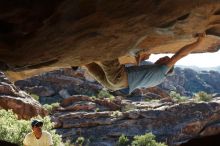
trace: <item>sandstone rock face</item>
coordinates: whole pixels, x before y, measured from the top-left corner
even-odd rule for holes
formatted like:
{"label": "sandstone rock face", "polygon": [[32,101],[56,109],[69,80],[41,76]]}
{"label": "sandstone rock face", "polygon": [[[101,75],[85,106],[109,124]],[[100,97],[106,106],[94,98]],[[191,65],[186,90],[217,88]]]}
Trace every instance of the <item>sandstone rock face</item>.
{"label": "sandstone rock face", "polygon": [[[220,99],[218,98],[208,103],[204,102],[196,103],[192,102],[188,102],[179,104],[168,103],[148,102],[142,102],[143,106],[135,109],[131,109],[127,111],[103,111],[89,112],[81,111],[75,112],[56,110],[52,116],[53,121],[55,122],[58,133],[62,134],[63,138],[66,140],[73,140],[78,137],[81,136],[92,140],[90,144],[91,146],[100,145],[104,142],[105,146],[109,145],[112,146],[116,145],[116,142],[121,135],[124,134],[129,137],[132,137],[136,135],[141,135],[147,132],[153,132],[157,136],[157,140],[161,141],[166,142],[169,146],[178,145],[191,139],[200,136],[206,136],[213,135],[220,132],[219,130],[220,108]],[[138,104],[133,102],[133,106]],[[71,98],[77,98],[76,96]]]}
{"label": "sandstone rock face", "polygon": [[19,118],[28,119],[29,119],[32,117],[39,115],[44,116],[47,114],[46,110],[44,110],[40,104],[29,95],[25,92],[15,87],[5,76],[1,71],[0,74],[0,109],[11,109],[17,114]]}
{"label": "sandstone rock face", "polygon": [[123,56],[136,50],[145,49],[149,54],[156,53],[175,52],[181,47],[195,41],[194,34],[200,32],[206,32],[208,35],[205,41],[193,52],[212,52],[218,50],[220,30],[220,4],[218,0],[181,0],[177,1],[169,0],[163,1],[147,0],[136,0],[119,1],[113,0],[109,1],[91,0],[44,0],[34,1],[20,0],[18,1],[5,1],[1,3],[0,10],[0,53],[1,69],[17,70],[21,70],[51,65],[56,66],[82,65],[93,61],[102,60],[106,60]]}
{"label": "sandstone rock face", "polygon": [[[14,84],[23,90],[36,94],[40,96],[40,102],[43,104],[47,103],[49,104],[55,102],[60,102],[62,99],[72,95],[87,95],[92,96],[98,94],[98,93],[103,87],[99,84],[93,80],[94,81],[89,81],[85,78],[83,70],[75,71],[70,68],[64,68],[62,69],[45,73],[38,76],[35,76],[31,78],[29,78],[25,80],[20,80],[16,82]],[[43,89],[51,89],[49,90],[41,90]],[[43,92],[46,91],[48,92]]]}
{"label": "sandstone rock face", "polygon": [[[183,103],[175,103],[164,90],[158,87],[147,89],[136,90],[132,95],[125,98],[114,92],[115,98],[99,98],[91,97],[91,95],[95,95],[104,88],[91,79],[87,80],[87,78],[82,70],[73,71],[73,70],[69,68],[59,70],[43,74],[15,83],[22,89],[28,89],[33,87],[37,88],[39,85],[40,89],[49,88],[54,91],[54,95],[48,96],[41,96],[41,100],[45,101],[42,103],[50,103],[55,102],[51,99],[57,98],[60,91],[68,92],[71,96],[63,98],[64,97],[59,97],[59,98],[60,106],[52,111],[51,116],[53,122],[55,122],[55,127],[58,133],[62,135],[64,140],[75,140],[77,137],[82,136],[90,140],[89,146],[115,146],[118,139],[123,133],[130,138],[136,135],[144,134],[147,132],[153,132],[159,141],[166,142],[171,146],[180,144],[196,137],[200,136],[202,137],[216,134],[220,132],[219,124],[220,116],[220,99],[217,97],[210,102],[200,102],[198,103],[191,101]],[[174,76],[179,86],[185,84],[185,78]],[[189,71],[193,79],[193,75],[198,76],[194,71]],[[219,76],[209,74],[214,78]],[[178,75],[182,75],[180,72]]]}
{"label": "sandstone rock face", "polygon": [[[104,89],[100,84],[90,78],[88,81],[88,77],[89,78],[85,71],[81,69],[75,71],[70,68],[65,68],[58,70],[49,72],[23,80],[15,81],[15,85],[24,90],[30,93],[36,94],[40,96],[40,102],[43,104],[49,104],[55,102],[59,102],[64,99],[74,95],[78,95],[97,96],[97,95],[100,91]],[[158,87],[154,87],[156,88],[144,89],[138,89],[132,93],[131,98],[140,100],[146,100],[157,99],[159,100],[165,98],[169,98],[169,95],[163,90]],[[111,93],[117,96],[121,96],[121,94],[117,92],[116,92]]]}
{"label": "sandstone rock face", "polygon": [[215,94],[216,98],[217,97],[220,91],[220,85],[219,87],[220,81],[220,73],[216,71],[204,71],[198,72],[188,68],[183,69],[179,68],[175,68],[175,74],[172,76],[167,77],[167,79],[160,85],[158,86],[165,90],[172,91],[176,91],[179,93],[183,95],[192,96],[194,92],[195,93],[196,93],[200,91],[204,91],[210,94]]}
{"label": "sandstone rock face", "polygon": [[138,89],[134,90],[132,94],[131,93],[131,97],[137,96],[141,97],[142,100],[146,100],[149,99],[147,100],[157,99],[159,100],[165,98],[169,98],[169,94],[166,91],[159,87],[154,87],[150,88],[146,88]]}

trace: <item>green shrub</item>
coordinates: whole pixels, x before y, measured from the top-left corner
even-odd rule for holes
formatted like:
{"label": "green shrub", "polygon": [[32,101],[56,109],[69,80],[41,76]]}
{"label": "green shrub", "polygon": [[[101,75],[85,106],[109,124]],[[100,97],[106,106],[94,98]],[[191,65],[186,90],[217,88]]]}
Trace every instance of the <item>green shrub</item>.
{"label": "green shrub", "polygon": [[122,116],[122,112],[118,111],[113,111],[111,115],[113,117],[118,117]]}
{"label": "green shrub", "polygon": [[83,137],[78,137],[76,141],[76,144],[80,146],[82,146],[84,144],[85,140],[85,138]]}
{"label": "green shrub", "polygon": [[109,98],[110,101],[114,101],[115,99],[115,98],[112,94]]}
{"label": "green shrub", "polygon": [[123,133],[119,138],[118,143],[117,141],[117,146],[128,146],[129,142],[129,140]]}
{"label": "green shrub", "polygon": [[163,143],[157,143],[155,139],[155,136],[151,133],[146,133],[145,135],[135,136],[133,141],[132,142],[132,146],[167,146]]}
{"label": "green shrub", "polygon": [[30,96],[32,96],[35,100],[39,101],[39,96],[35,94],[31,93]]}
{"label": "green shrub", "polygon": [[[26,120],[18,120],[17,115],[12,112],[12,110],[7,111],[3,109],[1,109],[0,112],[0,140],[1,140],[17,144],[21,146],[23,143],[24,138],[27,133],[31,132],[31,119],[30,121]],[[36,118],[43,120],[44,124],[43,129],[49,131],[47,132],[51,133],[54,144],[54,146],[59,146],[62,144],[60,135],[56,134],[54,129],[52,131],[53,123],[51,123],[50,119],[48,116],[43,118],[38,117]]]}
{"label": "green shrub", "polygon": [[74,144],[70,144],[72,143],[70,141],[66,141],[64,144],[64,146],[74,146]]}
{"label": "green shrub", "polygon": [[75,146],[75,144],[72,144],[71,141],[69,141],[69,140],[65,142],[64,145],[65,146]]}
{"label": "green shrub", "polygon": [[7,111],[2,109],[1,111],[0,109],[0,139],[4,141],[7,141],[13,143],[22,145],[23,140],[26,134],[30,131],[31,131],[30,123],[29,121],[21,120],[17,120],[17,116],[10,110],[11,111]]}
{"label": "green shrub", "polygon": [[170,93],[170,97],[175,101],[179,102],[183,102],[187,101],[188,97],[184,96],[179,95],[181,94],[174,92],[176,91],[171,91]]}
{"label": "green shrub", "polygon": [[108,98],[113,99],[115,97],[108,92],[109,91],[104,90],[100,90],[97,96],[99,98]]}
{"label": "green shrub", "polygon": [[96,99],[96,96],[91,96],[90,98],[94,100]]}
{"label": "green shrub", "polygon": [[59,107],[61,105],[58,103],[53,103],[51,104],[44,104],[43,107],[50,113],[54,110],[52,109]]}
{"label": "green shrub", "polygon": [[99,112],[100,110],[101,109],[97,108],[96,107],[95,112]]}
{"label": "green shrub", "polygon": [[157,99],[147,98],[145,99],[144,100],[144,101],[149,102],[159,102],[161,100]]}
{"label": "green shrub", "polygon": [[207,92],[201,91],[195,94],[195,98],[199,101],[203,101],[207,102],[211,100],[212,100],[212,96],[211,95],[206,93]]}

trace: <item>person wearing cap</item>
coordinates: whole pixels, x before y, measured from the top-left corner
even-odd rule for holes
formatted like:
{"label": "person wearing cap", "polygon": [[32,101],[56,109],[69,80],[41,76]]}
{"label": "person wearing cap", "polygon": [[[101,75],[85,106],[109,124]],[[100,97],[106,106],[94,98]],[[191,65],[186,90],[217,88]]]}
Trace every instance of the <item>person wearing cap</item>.
{"label": "person wearing cap", "polygon": [[39,120],[36,119],[31,122],[32,130],[32,132],[28,133],[25,137],[24,141],[23,142],[24,146],[52,146],[53,144],[52,137],[50,133],[46,131],[44,131],[42,130],[43,122]]}
{"label": "person wearing cap", "polygon": [[119,59],[110,60],[104,61],[98,62],[100,61],[90,63],[85,65],[85,67],[90,75],[100,83],[107,88],[114,91],[119,90],[127,89],[129,90],[129,94],[135,89],[144,87],[145,88],[153,87],[162,83],[170,72],[172,72],[174,66],[177,61],[186,56],[194,50],[195,50],[205,37],[205,33],[200,33],[202,34],[198,34],[198,38],[197,41],[185,46],[178,51],[170,58],[166,56],[157,60],[154,64],[148,65],[131,66],[127,67],[124,65],[120,64]]}

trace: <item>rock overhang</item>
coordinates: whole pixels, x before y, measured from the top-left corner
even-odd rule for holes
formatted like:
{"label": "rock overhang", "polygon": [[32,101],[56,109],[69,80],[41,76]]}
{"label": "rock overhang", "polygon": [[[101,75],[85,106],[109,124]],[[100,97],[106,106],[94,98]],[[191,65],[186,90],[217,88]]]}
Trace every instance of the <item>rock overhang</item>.
{"label": "rock overhang", "polygon": [[216,0],[196,0],[192,1],[188,0],[172,1],[174,0],[159,1],[151,0],[147,1],[143,0],[112,1],[86,0],[66,0],[62,1],[58,0],[44,0],[37,1],[16,0],[8,2],[6,1],[1,4],[0,23],[0,61],[11,69],[27,69],[31,66],[33,68],[38,68],[42,66],[77,66],[99,60],[106,60],[130,55],[136,51],[141,50],[145,50],[148,54],[159,53],[173,53],[182,47],[196,40],[195,33],[206,32],[207,36],[205,40],[193,53],[208,52],[215,52],[219,50],[220,22],[220,2]]}

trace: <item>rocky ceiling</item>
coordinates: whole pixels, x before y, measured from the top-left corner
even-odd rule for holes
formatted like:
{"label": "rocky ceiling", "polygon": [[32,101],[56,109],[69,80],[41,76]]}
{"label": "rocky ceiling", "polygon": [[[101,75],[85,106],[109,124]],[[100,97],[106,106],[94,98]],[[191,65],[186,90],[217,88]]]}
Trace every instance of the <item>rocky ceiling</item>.
{"label": "rocky ceiling", "polygon": [[99,60],[105,60],[119,57],[129,55],[138,50],[145,50],[148,54],[175,52],[180,48],[185,45],[195,41],[195,34],[201,32],[206,32],[207,36],[204,42],[193,52],[214,52],[218,50],[220,31],[220,0],[123,0],[2,0],[0,7],[0,69],[19,70],[30,68],[37,68],[43,66],[76,66]]}

